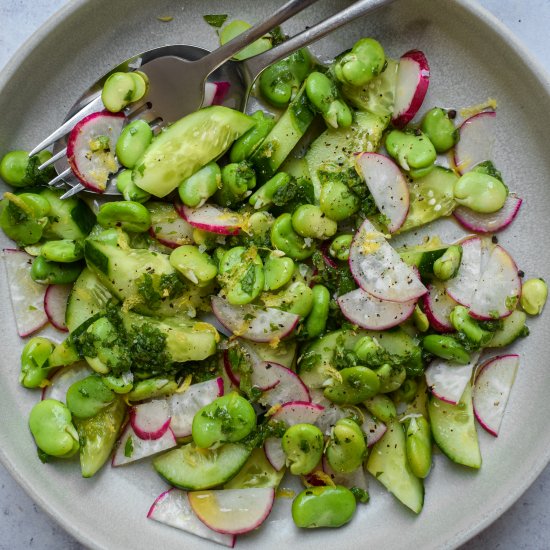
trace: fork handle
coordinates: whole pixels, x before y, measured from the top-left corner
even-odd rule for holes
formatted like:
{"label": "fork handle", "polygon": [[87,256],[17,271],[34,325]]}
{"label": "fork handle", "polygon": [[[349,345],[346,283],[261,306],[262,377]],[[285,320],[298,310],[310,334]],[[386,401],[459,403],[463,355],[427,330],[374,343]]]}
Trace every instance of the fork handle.
{"label": "fork handle", "polygon": [[379,8],[389,4],[395,0],[359,0],[359,1],[312,27],[293,37],[276,47],[242,62],[246,65],[252,83],[264,69],[273,63],[287,56],[295,51],[316,41],[344,25]]}
{"label": "fork handle", "polygon": [[200,64],[205,68],[207,75],[211,73],[227,61],[244,48],[268,32],[294,15],[318,0],[289,0],[270,17],[252,27],[229,42],[218,48],[200,60]]}

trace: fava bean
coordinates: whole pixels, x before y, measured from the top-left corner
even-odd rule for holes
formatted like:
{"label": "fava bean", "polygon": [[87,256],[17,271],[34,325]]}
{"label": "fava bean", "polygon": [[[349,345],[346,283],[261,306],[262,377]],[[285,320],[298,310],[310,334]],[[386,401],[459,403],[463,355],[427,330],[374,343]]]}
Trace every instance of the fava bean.
{"label": "fava bean", "polygon": [[407,378],[402,384],[392,395],[393,400],[397,403],[411,403],[416,397],[418,388],[418,384],[415,380]]}
{"label": "fava bean", "polygon": [[430,471],[432,463],[432,446],[430,425],[423,416],[414,416],[408,420],[406,435],[406,454],[409,465],[414,475],[422,479],[427,477]]}
{"label": "fava bean", "polygon": [[412,319],[414,324],[416,328],[419,332],[425,332],[429,329],[430,325],[428,317],[426,315],[417,304],[414,309]]}
{"label": "fava bean", "polygon": [[380,382],[379,393],[388,393],[397,390],[405,380],[406,376],[405,368],[401,366],[391,365],[387,363],[375,370]]}
{"label": "fava bean", "polygon": [[71,263],[80,260],[84,257],[84,248],[82,242],[68,239],[57,240],[47,241],[42,245],[40,255],[49,261],[64,263]]}
{"label": "fava bean", "polygon": [[387,424],[392,421],[397,417],[397,411],[394,402],[386,395],[379,394],[367,399],[364,403],[365,406],[370,413],[378,419]]}
{"label": "fava bean", "polygon": [[255,212],[248,218],[248,223],[245,231],[254,238],[261,239],[267,239],[272,226],[274,222],[274,217],[269,212],[263,211]]}
{"label": "fava bean", "polygon": [[218,270],[216,266],[208,254],[200,251],[198,247],[191,245],[183,245],[173,250],[170,256],[170,264],[178,271],[194,284],[201,286],[206,285],[216,277]]}
{"label": "fava bean", "polygon": [[21,246],[25,246],[37,243],[43,237],[44,231],[49,222],[48,215],[50,211],[50,207],[49,202],[38,194],[28,193],[24,193],[17,195],[6,191],[0,204],[0,227],[6,234],[10,238],[14,240]]}
{"label": "fava bean", "polygon": [[421,128],[422,132],[429,138],[438,153],[444,153],[453,147],[457,142],[459,137],[459,133],[452,120],[450,119],[446,110],[436,107],[427,112],[424,116],[422,121]]}
{"label": "fava bean", "polygon": [[249,199],[249,204],[256,209],[260,209],[270,205],[273,203],[273,197],[277,189],[286,185],[292,180],[291,176],[283,172],[279,172],[259,188],[256,191]]}
{"label": "fava bean", "polygon": [[29,160],[29,156],[27,152],[22,150],[15,150],[9,152],[3,156],[0,162],[0,176],[3,181],[13,187],[23,187],[27,185],[26,176],[27,167]]}
{"label": "fava bean", "polygon": [[342,473],[350,473],[360,467],[367,453],[367,448],[363,434],[358,424],[353,419],[345,418],[337,421],[333,428],[330,441],[325,451],[327,459],[331,467],[335,472]]}
{"label": "fava bean", "polygon": [[[387,135],[385,144],[387,151],[397,162],[406,171],[428,168],[432,168],[437,156],[436,150],[433,145],[426,135],[419,131],[414,133],[397,130],[393,130]],[[427,175],[424,172],[420,175]]]}
{"label": "fava bean", "polygon": [[221,185],[216,194],[216,199],[222,206],[231,207],[242,201],[256,185],[256,176],[254,170],[247,161],[237,163],[232,163],[224,166],[221,172]]}
{"label": "fava bean", "polygon": [[74,262],[69,264],[65,263],[52,262],[48,261],[42,256],[38,256],[33,261],[30,273],[33,280],[42,284],[66,284],[73,283],[78,278],[84,266],[79,262]]}
{"label": "fava bean", "polygon": [[352,492],[348,489],[342,486],[319,486],[306,489],[299,494],[292,503],[292,516],[295,523],[298,527],[305,528],[328,527],[339,527],[349,522],[352,518],[356,509],[356,500]]}
{"label": "fava bean", "polygon": [[20,384],[27,388],[36,388],[41,387],[42,383],[48,376],[50,371],[49,364],[49,360],[54,348],[54,344],[48,339],[41,337],[33,337],[27,342],[22,351],[21,358],[21,372],[19,378]]}
{"label": "fava bean", "polygon": [[76,418],[85,419],[93,417],[115,400],[115,393],[104,384],[101,376],[94,374],[72,384],[67,391],[66,398],[67,407]]}
{"label": "fava bean", "polygon": [[265,280],[264,275],[263,263],[255,247],[247,249],[244,247],[234,247],[225,253],[219,265],[219,280],[222,284],[225,290],[227,299],[232,305],[242,305],[250,302],[256,298],[263,289]]}
{"label": "fava bean", "polygon": [[330,303],[330,292],[324,285],[316,285],[312,287],[313,304],[312,308],[307,318],[305,324],[308,336],[312,338],[319,336],[324,332],[329,315]]}
{"label": "fava bean", "polygon": [[186,205],[190,207],[197,208],[201,206],[212,196],[216,193],[221,185],[222,179],[222,172],[216,162],[210,162],[194,174],[182,182],[178,187],[178,191],[181,201]]}
{"label": "fava bean", "polygon": [[198,447],[207,448],[215,444],[223,442],[234,442],[239,441],[248,435],[256,426],[256,414],[253,407],[247,400],[236,393],[235,391],[225,396],[218,398],[198,411],[193,418],[192,431],[193,440]]}
{"label": "fava bean", "polygon": [[[253,42],[234,55],[233,58],[237,60],[243,60],[261,53],[271,48],[272,46],[272,38],[268,35],[264,35],[264,36]],[[221,46],[230,41],[240,34],[248,30],[251,26],[250,24],[242,20],[233,20],[222,28],[219,33],[220,42]]]}
{"label": "fava bean", "polygon": [[132,170],[136,165],[138,161],[153,139],[153,132],[146,120],[138,119],[127,125],[122,131],[116,143],[116,153],[118,161],[125,167]]}
{"label": "fava bean", "polygon": [[271,307],[276,308],[296,314],[305,317],[311,312],[313,305],[313,291],[308,285],[300,281],[295,281],[282,291],[277,294],[264,294],[261,298],[266,307]]}
{"label": "fava bean", "polygon": [[29,418],[29,424],[30,430],[37,445],[42,451],[49,455],[61,458],[68,458],[74,455],[79,449],[79,436],[72,422],[71,414],[68,408],[62,403],[56,400],[50,399],[39,401],[32,409]]}
{"label": "fava bean", "polygon": [[347,219],[360,209],[360,201],[357,195],[350,190],[345,183],[338,181],[329,181],[322,186],[320,196],[320,207],[324,214],[334,221],[342,221]]}
{"label": "fava bean", "polygon": [[286,455],[290,468],[290,472],[295,475],[304,475],[309,473],[315,469],[322,457],[324,442],[323,434],[319,428],[311,424],[302,423],[293,425],[287,429],[282,438],[282,448]]}
{"label": "fava bean", "polygon": [[105,203],[101,206],[97,216],[97,223],[106,229],[120,226],[123,230],[133,232],[144,232],[149,230],[151,226],[151,217],[149,212],[146,207],[137,202],[129,201],[117,201]]}
{"label": "fava bean", "polygon": [[434,262],[433,267],[434,275],[440,280],[445,281],[455,277],[459,270],[462,258],[462,247],[459,245],[452,245]]}
{"label": "fava bean", "polygon": [[122,111],[133,99],[134,94],[136,90],[135,80],[129,73],[121,72],[115,72],[108,77],[104,84],[101,96],[103,104],[107,110],[114,113]]}
{"label": "fava bean", "polygon": [[371,38],[362,38],[355,44],[351,50],[338,58],[333,66],[334,73],[336,77],[341,83],[356,87],[362,87],[383,71],[386,66],[385,52],[379,42]]}
{"label": "fava bean", "polygon": [[542,312],[548,296],[548,288],[546,283],[543,279],[537,278],[527,280],[523,283],[522,292],[520,300],[520,304],[523,310],[530,315],[538,315]]}
{"label": "fava bean", "polygon": [[124,196],[124,200],[141,203],[147,202],[151,196],[148,192],[143,190],[135,185],[132,178],[132,170],[124,170],[118,174],[116,178],[116,182],[117,190]]}
{"label": "fava bean", "polygon": [[275,221],[271,229],[271,240],[273,247],[281,251],[294,260],[303,260],[311,256],[315,250],[315,246],[313,242],[308,242],[294,231],[292,224],[292,216],[288,212],[278,217]]}
{"label": "fava bean", "polygon": [[272,290],[276,290],[287,284],[291,279],[295,269],[294,261],[288,257],[280,257],[272,254],[265,260],[264,271],[265,276],[264,285],[264,290],[268,291]]}
{"label": "fava bean", "polygon": [[328,386],[324,391],[325,397],[331,401],[340,405],[345,404],[356,405],[377,394],[380,389],[380,380],[376,373],[372,370],[366,367],[360,366],[344,368],[340,372],[342,382],[335,382],[332,386]]}
{"label": "fava bean", "polygon": [[337,223],[325,215],[318,205],[305,204],[298,207],[292,215],[292,225],[294,230],[303,237],[314,238],[324,240],[334,235],[337,231]]}
{"label": "fava bean", "polygon": [[457,340],[450,336],[447,336],[434,334],[423,337],[422,343],[425,350],[441,358],[461,364],[468,364],[470,360],[470,356],[463,346],[457,342]]}
{"label": "fava bean", "polygon": [[133,387],[133,382],[134,378],[133,373],[129,372],[119,376],[109,375],[103,376],[102,380],[106,387],[111,390],[117,394],[127,394],[132,391]]}
{"label": "fava bean", "polygon": [[353,121],[353,115],[351,110],[340,95],[336,86],[327,76],[322,73],[316,71],[309,74],[306,80],[305,89],[308,98],[315,108],[320,112],[328,126],[334,128],[340,128],[349,127]]}
{"label": "fava bean", "polygon": [[341,234],[334,238],[329,247],[329,254],[333,257],[341,261],[348,261],[349,257],[349,252],[353,238],[353,234]]}
{"label": "fava bean", "polygon": [[508,193],[506,186],[497,178],[488,174],[473,170],[464,174],[455,182],[453,191],[455,200],[458,204],[465,206],[477,212],[484,213],[492,213],[501,209],[505,203]]}
{"label": "fava bean", "polygon": [[354,346],[354,352],[363,363],[370,364],[378,364],[378,358],[383,349],[377,341],[371,336],[366,335],[360,338]]}
{"label": "fava bean", "polygon": [[468,310],[465,306],[457,305],[452,311],[449,316],[451,323],[456,330],[463,333],[470,341],[477,345],[483,346],[489,342],[492,339],[493,333],[483,329],[479,325],[476,320],[470,317]]}
{"label": "fava bean", "polygon": [[133,402],[162,397],[173,394],[178,388],[178,384],[173,377],[155,377],[135,382],[133,388],[126,396],[128,400]]}
{"label": "fava bean", "polygon": [[262,111],[256,111],[252,116],[256,121],[255,126],[249,130],[242,136],[235,141],[230,152],[230,161],[233,163],[238,163],[248,159],[252,156],[255,151],[272,129],[275,124],[274,118],[270,115],[268,115]]}

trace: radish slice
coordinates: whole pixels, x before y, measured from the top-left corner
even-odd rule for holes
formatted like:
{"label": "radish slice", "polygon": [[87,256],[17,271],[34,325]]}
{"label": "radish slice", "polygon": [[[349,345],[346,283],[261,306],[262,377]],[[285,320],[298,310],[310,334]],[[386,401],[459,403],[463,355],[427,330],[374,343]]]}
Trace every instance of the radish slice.
{"label": "radish slice", "polygon": [[519,365],[519,356],[515,354],[494,357],[483,364],[478,372],[473,389],[473,401],[474,413],[482,427],[492,435],[497,437],[505,410]]}
{"label": "radish slice", "polygon": [[340,485],[350,489],[354,487],[367,491],[368,489],[368,483],[366,474],[362,466],[359,467],[351,473],[340,473],[336,472],[332,469],[325,456],[323,456],[322,463],[323,471],[330,476],[332,480],[336,485]]}
{"label": "radish slice", "polygon": [[426,381],[428,387],[432,394],[439,399],[448,403],[455,404],[459,402],[462,395],[471,378],[473,370],[479,358],[480,353],[473,353],[470,362],[466,365],[462,365],[439,359],[434,360],[425,371]]}
{"label": "radish slice", "polygon": [[477,114],[465,120],[459,128],[460,138],[454,149],[454,162],[459,172],[462,174],[470,170],[482,161],[491,160],[492,156],[493,145],[495,137],[496,117],[496,112],[492,111],[486,111]]}
{"label": "radish slice", "polygon": [[[120,167],[115,156],[115,146],[118,140],[126,120],[123,113],[112,113],[106,110],[88,115],[76,124],[69,134],[67,145],[67,159],[71,168],[75,175],[85,187],[95,192],[101,193],[105,191],[110,174],[115,173]],[[94,143],[106,137],[108,141],[105,148],[94,149]]]}
{"label": "radish slice", "polygon": [[518,274],[518,269],[512,257],[501,246],[497,245],[493,249],[480,279],[470,307],[470,315],[478,319],[485,320],[505,317],[511,314],[515,308],[521,294],[521,280]]}
{"label": "radish slice", "polygon": [[215,296],[211,300],[213,312],[219,321],[234,334],[256,342],[270,342],[290,335],[299,321],[299,315],[272,308],[263,308],[249,304],[242,306],[236,306],[229,304],[225,299]]}
{"label": "radish slice", "polygon": [[206,204],[198,208],[191,208],[181,204],[176,204],[176,209],[181,217],[194,227],[207,231],[225,235],[238,235],[242,224],[242,218],[236,213],[228,209],[226,209],[210,204]]}
{"label": "radish slice", "polygon": [[363,417],[364,419],[361,428],[365,435],[367,446],[370,447],[374,445],[385,433],[388,430],[385,424],[379,420],[374,418],[370,413],[366,411],[362,411]]}
{"label": "radish slice", "polygon": [[148,512],[147,517],[161,523],[177,528],[186,532],[217,543],[233,548],[236,541],[235,535],[227,535],[219,533],[207,527],[194,513],[189,502],[188,493],[182,490],[173,488],[162,493],[155,501]]}
{"label": "radish slice", "polygon": [[145,440],[155,440],[161,438],[169,428],[171,420],[168,403],[166,400],[159,399],[133,406],[130,410],[130,422],[133,429],[137,436]]}
{"label": "radish slice", "polygon": [[137,436],[130,423],[128,423],[120,439],[112,460],[112,466],[117,467],[148,457],[169,449],[177,445],[176,439],[172,431],[168,428],[160,438],[154,440],[150,439],[144,440]]}
{"label": "radish slice", "polygon": [[[262,391],[267,391],[273,388],[281,382],[280,378],[277,374],[275,369],[272,368],[272,363],[260,360],[258,356],[250,354],[249,359],[252,364],[251,381],[252,386],[256,387]],[[224,350],[224,369],[232,383],[238,388],[240,384],[240,376],[232,369],[229,357],[229,350]]]}
{"label": "radish slice", "polygon": [[65,401],[68,388],[74,383],[85,378],[93,373],[92,369],[88,365],[85,361],[81,361],[69,366],[57,370],[50,380],[50,384],[43,388],[41,399],[54,399],[64,403]]}
{"label": "radish slice", "polygon": [[[324,412],[324,407],[310,402],[289,402],[282,405],[272,417],[272,421],[284,421],[289,427],[298,424],[304,423],[313,424],[317,422]],[[279,471],[285,466],[286,460],[286,456],[282,448],[281,439],[272,437],[266,439],[264,445],[264,449],[267,459],[274,468]]]}
{"label": "radish slice", "polygon": [[424,295],[423,299],[424,311],[429,320],[431,326],[438,332],[454,332],[454,328],[450,321],[450,315],[457,303],[446,293],[445,283],[435,280],[427,285],[428,293]]}
{"label": "radish slice", "polygon": [[4,249],[3,251],[13,312],[19,336],[26,337],[41,329],[49,321],[44,309],[44,299],[47,287],[32,280],[30,273],[33,257],[23,251],[12,249]]}
{"label": "radish slice", "polygon": [[191,507],[199,519],[208,527],[219,533],[234,535],[246,533],[259,527],[268,516],[272,509],[275,497],[275,488],[245,488],[237,489],[213,490],[190,492],[188,496]]}
{"label": "radish slice", "polygon": [[463,252],[460,266],[457,275],[446,282],[447,294],[454,300],[460,304],[470,308],[470,306],[481,275],[482,269],[483,244],[481,238],[477,237],[471,237],[461,242]]}
{"label": "radish slice", "polygon": [[192,434],[192,424],[194,415],[203,407],[213,402],[215,399],[224,395],[223,378],[219,377],[214,379],[192,385],[183,393],[175,393],[167,398],[168,410],[171,417],[170,427],[176,438],[186,437]]}
{"label": "radish slice", "polygon": [[74,285],[70,284],[61,285],[53,284],[48,286],[44,298],[44,309],[50,323],[56,328],[64,332],[69,332],[65,322],[65,316],[68,298]]}
{"label": "radish slice", "polygon": [[509,194],[504,205],[499,211],[491,214],[485,214],[476,212],[466,207],[462,206],[457,207],[453,213],[454,217],[467,229],[479,233],[492,233],[497,232],[505,228],[514,220],[518,213],[522,203],[522,199],[513,194]]}
{"label": "radish slice", "polygon": [[374,297],[361,289],[357,289],[341,296],[337,300],[338,304],[344,316],[351,322],[362,328],[369,330],[385,330],[394,327],[407,319],[413,313],[417,299],[401,303],[382,300]]}
{"label": "radish slice", "polygon": [[336,269],[338,268],[338,265],[336,261],[331,257],[329,253],[330,241],[324,241],[320,247],[320,250],[324,261],[327,266],[331,268]]}
{"label": "radish slice", "polygon": [[147,206],[151,215],[151,226],[149,230],[150,235],[161,243],[170,248],[176,248],[182,245],[194,243],[193,236],[193,227],[180,216],[173,205],[165,203],[148,203]]}
{"label": "radish slice", "polygon": [[350,247],[349,262],[351,272],[358,286],[375,297],[384,300],[403,303],[416,299],[426,293],[426,289],[413,269],[402,260],[399,255],[386,240],[384,235],[375,228],[369,220],[365,219],[355,236]]}
{"label": "radish slice", "polygon": [[232,333],[229,329],[220,323],[220,322],[214,314],[210,312],[199,312],[197,318],[202,321],[211,324],[221,334],[227,337],[231,337]]}
{"label": "radish slice", "polygon": [[207,82],[205,85],[205,90],[203,104],[202,106],[205,107],[213,105],[221,105],[223,102],[231,86],[230,82],[224,81],[219,81],[217,82]]}
{"label": "radish slice", "polygon": [[356,155],[355,161],[357,172],[363,177],[379,211],[389,219],[387,227],[390,233],[396,232],[402,225],[406,219],[409,208],[409,188],[406,180],[396,164],[388,157],[375,153],[364,152]]}
{"label": "radish slice", "polygon": [[270,372],[265,376],[271,381],[278,381],[272,388],[264,392],[259,399],[260,403],[266,406],[271,406],[293,402],[310,402],[311,400],[308,389],[297,374],[291,370],[279,364],[272,362],[264,362],[266,370]]}
{"label": "radish slice", "polygon": [[412,50],[407,52],[400,58],[395,93],[395,98],[392,117],[392,122],[395,127],[401,128],[410,122],[414,117],[420,108],[422,104],[428,89],[430,76],[430,70],[428,62],[423,52],[416,50]]}

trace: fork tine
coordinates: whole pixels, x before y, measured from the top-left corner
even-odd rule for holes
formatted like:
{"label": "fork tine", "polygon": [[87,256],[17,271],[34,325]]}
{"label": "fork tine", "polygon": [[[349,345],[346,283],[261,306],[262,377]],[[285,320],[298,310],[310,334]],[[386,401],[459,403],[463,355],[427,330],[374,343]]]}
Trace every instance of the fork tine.
{"label": "fork tine", "polygon": [[54,163],[65,156],[67,151],[67,148],[63,148],[63,149],[59,151],[56,155],[53,156],[38,167],[38,170],[42,170],[47,167]]}
{"label": "fork tine", "polygon": [[64,181],[64,179],[72,174],[72,170],[69,168],[48,182],[49,187],[50,186],[54,186],[55,187],[58,182],[60,182]]}
{"label": "fork tine", "polygon": [[29,153],[30,157],[40,152],[48,147],[56,141],[69,133],[72,128],[82,119],[86,116],[104,108],[101,100],[101,96],[98,96],[79,111],[72,117],[46,138]]}
{"label": "fork tine", "polygon": [[61,200],[69,198],[76,194],[85,189],[83,185],[79,183],[75,185],[60,197]]}

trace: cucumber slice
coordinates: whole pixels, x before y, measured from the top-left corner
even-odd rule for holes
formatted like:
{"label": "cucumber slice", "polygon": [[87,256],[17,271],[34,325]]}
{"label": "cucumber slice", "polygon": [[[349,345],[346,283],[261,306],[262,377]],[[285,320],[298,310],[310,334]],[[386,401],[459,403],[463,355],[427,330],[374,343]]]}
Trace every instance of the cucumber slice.
{"label": "cucumber slice", "polygon": [[379,481],[399,500],[414,512],[418,514],[422,510],[424,499],[424,489],[423,482],[412,473],[406,457],[406,440],[403,426],[398,422],[393,422],[387,425],[387,430],[380,440],[372,448],[367,464],[367,470]]}
{"label": "cucumber slice", "polygon": [[455,182],[458,180],[458,176],[451,170],[440,166],[435,166],[429,174],[412,182],[410,186],[410,202],[409,211],[406,219],[399,231],[400,233],[418,227],[445,216],[449,216],[452,212],[456,205],[453,191]]}
{"label": "cucumber slice", "polygon": [[264,450],[260,448],[255,448],[249,458],[237,475],[224,485],[224,489],[264,488],[271,487],[276,489],[280,483],[285,473],[285,467],[278,472],[266,458]]}
{"label": "cucumber slice", "polygon": [[76,350],[71,343],[70,339],[69,337],[55,347],[52,353],[48,359],[48,363],[49,367],[54,367],[67,366],[77,362],[80,358]]}
{"label": "cucumber slice", "polygon": [[444,254],[448,247],[444,247],[431,250],[419,251],[405,251],[400,253],[401,258],[409,265],[417,267],[421,277],[426,278],[433,277],[433,263]]}
{"label": "cucumber slice", "polygon": [[515,310],[512,314],[503,319],[503,327],[495,332],[492,338],[486,347],[494,348],[503,347],[511,344],[518,338],[529,334],[528,328],[526,326],[526,315],[523,311]]}
{"label": "cucumber slice", "polygon": [[153,460],[153,465],[156,471],[171,484],[182,489],[197,490],[212,488],[227,482],[239,472],[247,460],[251,451],[243,445],[236,443],[226,443],[214,450],[198,448],[193,442],[171,451]]}
{"label": "cucumber slice", "polygon": [[482,461],[474,418],[472,399],[472,390],[469,382],[458,404],[454,405],[442,401],[431,394],[428,405],[428,410],[434,439],[441,451],[455,463],[478,469],[480,468]]}
{"label": "cucumber slice", "polygon": [[123,109],[131,102],[136,91],[134,78],[130,73],[116,72],[108,77],[104,84],[101,96],[102,101],[106,109],[114,113],[120,112]]}

